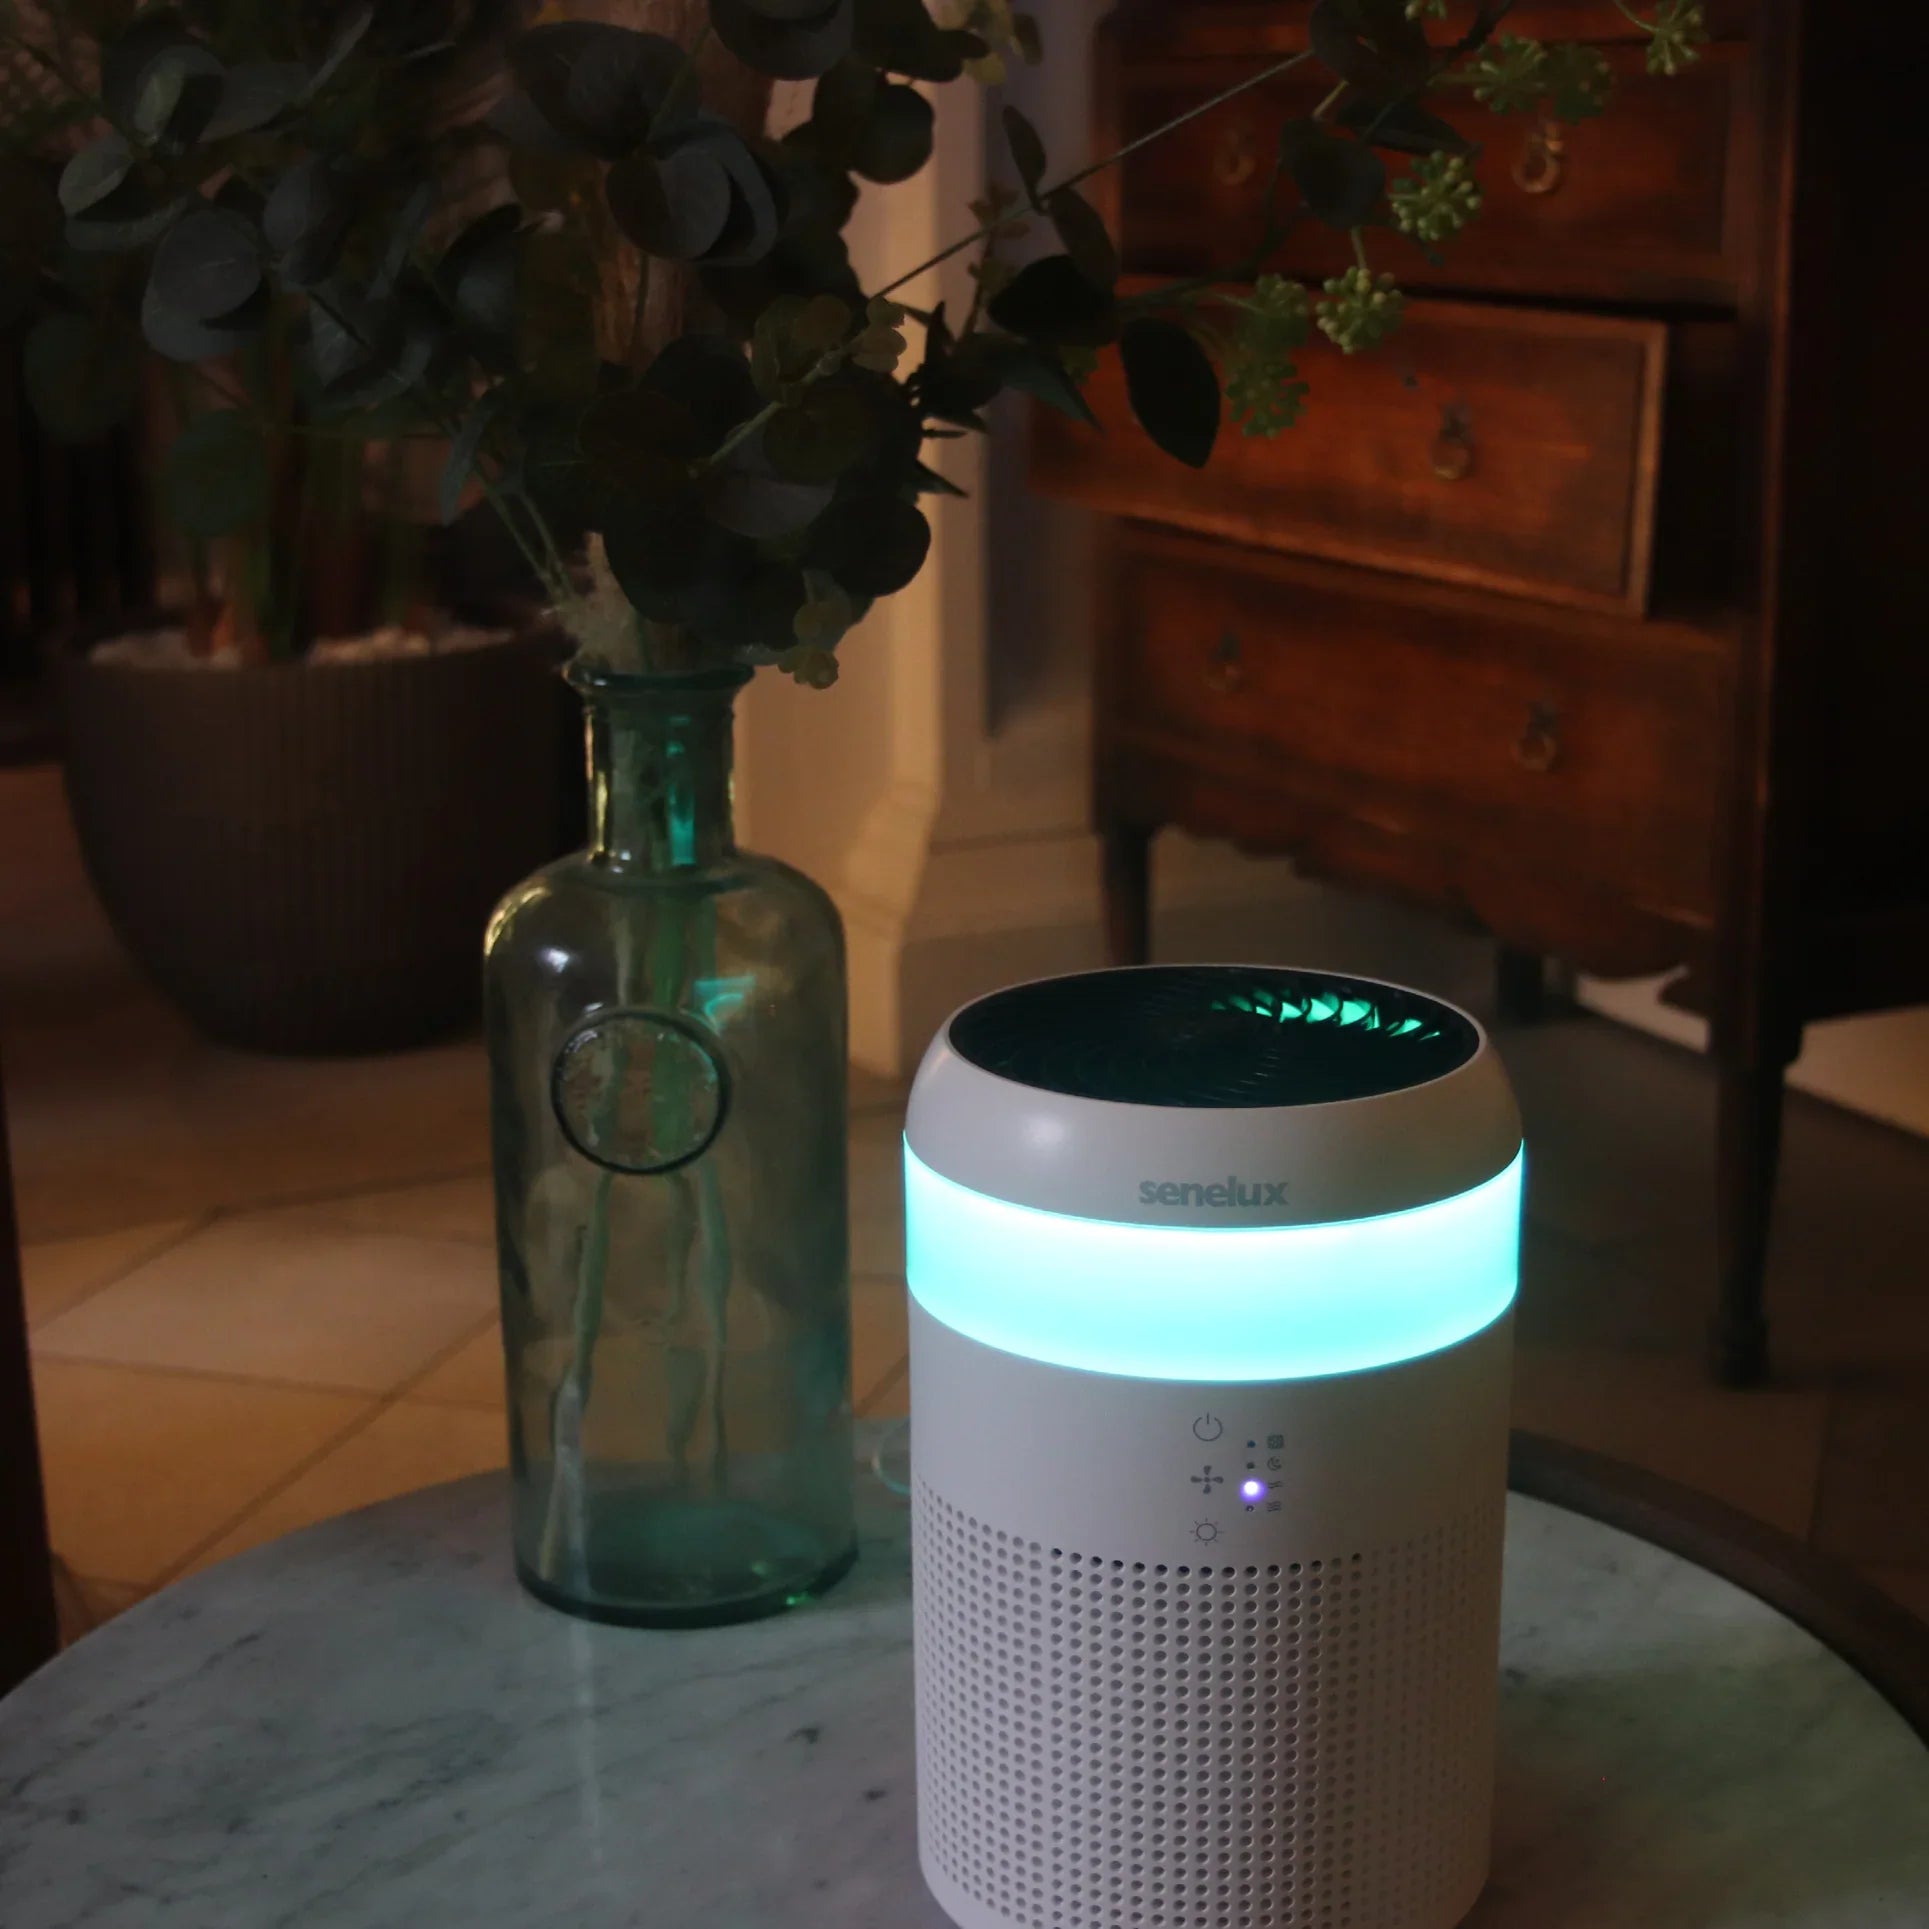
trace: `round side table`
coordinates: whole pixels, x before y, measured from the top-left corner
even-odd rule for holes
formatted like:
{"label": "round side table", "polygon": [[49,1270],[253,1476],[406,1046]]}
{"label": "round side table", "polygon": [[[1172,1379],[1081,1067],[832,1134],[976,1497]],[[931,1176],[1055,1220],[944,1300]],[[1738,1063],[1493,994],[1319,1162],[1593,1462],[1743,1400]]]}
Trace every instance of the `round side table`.
{"label": "round side table", "polygon": [[[775,1620],[709,1632],[648,1634],[571,1622],[522,1595],[508,1569],[504,1482],[491,1476],[430,1490],[293,1535],[172,1588],[88,1638],[0,1703],[0,1921],[10,1929],[552,1929],[945,1929],[916,1871],[906,1521],[901,1503],[865,1475],[863,1558],[825,1600]],[[1902,1611],[1762,1529],[1610,1464],[1525,1439],[1517,1445],[1508,1527],[1499,1800],[1493,1878],[1467,1929],[1916,1929],[1929,1920],[1929,1708],[1929,1639]]]}

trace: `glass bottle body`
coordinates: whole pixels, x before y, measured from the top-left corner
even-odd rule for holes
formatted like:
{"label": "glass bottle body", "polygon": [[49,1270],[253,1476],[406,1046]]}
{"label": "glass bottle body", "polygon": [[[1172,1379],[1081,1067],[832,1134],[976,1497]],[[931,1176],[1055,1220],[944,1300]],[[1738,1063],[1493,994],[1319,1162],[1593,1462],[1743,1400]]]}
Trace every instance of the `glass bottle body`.
{"label": "glass bottle body", "polygon": [[846,990],[841,926],[827,895],[795,869],[736,849],[730,822],[730,710],[739,676],[668,679],[578,676],[589,713],[594,831],[590,848],[541,870],[505,900],[491,926],[484,972],[517,1568],[533,1593],[573,1613],[640,1624],[693,1626],[774,1612],[830,1585],[852,1559],[846,1107]]}

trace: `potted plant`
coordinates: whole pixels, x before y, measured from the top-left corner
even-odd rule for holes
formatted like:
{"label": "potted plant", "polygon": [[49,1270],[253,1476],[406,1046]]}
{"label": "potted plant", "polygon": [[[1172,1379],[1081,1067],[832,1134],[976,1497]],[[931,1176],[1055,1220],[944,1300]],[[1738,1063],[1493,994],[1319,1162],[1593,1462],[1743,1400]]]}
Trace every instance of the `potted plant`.
{"label": "potted plant", "polygon": [[278,1051],[360,1051],[414,1044],[474,1018],[480,935],[501,889],[576,834],[566,709],[553,681],[555,634],[471,582],[471,608],[452,607],[447,543],[413,504],[432,426],[406,397],[418,336],[383,360],[328,332],[327,288],[352,265],[398,338],[424,295],[412,258],[456,219],[466,149],[459,100],[500,61],[495,19],[485,6],[259,6],[251,0],[202,0],[183,9],[55,0],[0,14],[0,54],[15,82],[7,124],[0,300],[21,332],[24,391],[52,435],[81,442],[140,417],[177,591],[132,635],[76,639],[55,664],[70,800],[90,874],[130,951],[207,1035],[227,1044]]}

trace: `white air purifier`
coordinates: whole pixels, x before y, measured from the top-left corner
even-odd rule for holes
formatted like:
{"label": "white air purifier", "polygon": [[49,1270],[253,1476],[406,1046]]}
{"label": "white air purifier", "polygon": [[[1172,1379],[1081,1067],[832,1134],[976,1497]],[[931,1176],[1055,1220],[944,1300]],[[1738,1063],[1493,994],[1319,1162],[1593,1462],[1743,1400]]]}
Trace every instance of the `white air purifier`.
{"label": "white air purifier", "polygon": [[955,1013],[927,1053],[911,1096],[906,1152],[920,1853],[928,1886],[959,1929],[1451,1929],[1473,1905],[1488,1869],[1511,1336],[1523,1174],[1519,1113],[1493,1047],[1469,1016],[1412,990],[1304,970],[1183,966],[1088,973],[1002,990]]}

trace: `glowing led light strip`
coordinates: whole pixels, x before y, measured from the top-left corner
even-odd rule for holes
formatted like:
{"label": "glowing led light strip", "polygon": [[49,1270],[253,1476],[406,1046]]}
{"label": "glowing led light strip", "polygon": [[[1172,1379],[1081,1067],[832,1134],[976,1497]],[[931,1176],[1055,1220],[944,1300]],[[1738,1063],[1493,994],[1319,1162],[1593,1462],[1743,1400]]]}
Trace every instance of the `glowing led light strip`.
{"label": "glowing led light strip", "polygon": [[1313,992],[1302,1001],[1261,990],[1251,993],[1230,993],[1216,1003],[1215,1009],[1231,1009],[1280,1023],[1297,1022],[1312,1024],[1335,1022],[1342,1027],[1360,1026],[1365,1031],[1378,1031],[1391,1038],[1423,1032],[1428,1039],[1439,1036],[1438,1027],[1429,1027],[1419,1018],[1411,1015],[1391,1021],[1372,1002],[1357,997],[1343,999],[1332,991]]}
{"label": "glowing led light strip", "polygon": [[1483,1329],[1511,1304],[1517,1288],[1523,1154],[1490,1181],[1451,1198],[1405,1212],[1349,1222],[1274,1228],[1149,1227],[1075,1218],[997,1200],[945,1179],[906,1149],[907,1269],[911,1293],[935,1318],[969,1337],[1018,1355],[1068,1367],[1140,1378],[1235,1382],[1300,1378],[1368,1369],[1436,1352]]}

